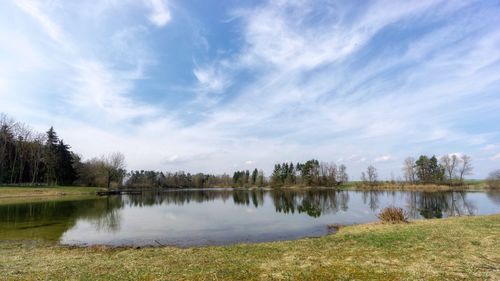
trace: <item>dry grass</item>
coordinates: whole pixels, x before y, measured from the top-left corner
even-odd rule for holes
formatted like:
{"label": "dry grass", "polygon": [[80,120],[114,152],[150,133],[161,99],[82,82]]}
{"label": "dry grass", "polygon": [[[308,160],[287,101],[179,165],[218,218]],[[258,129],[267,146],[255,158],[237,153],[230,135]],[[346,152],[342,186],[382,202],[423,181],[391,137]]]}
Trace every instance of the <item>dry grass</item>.
{"label": "dry grass", "polygon": [[183,249],[168,247],[135,249],[129,248],[109,248],[105,247],[77,248],[57,246],[40,242],[0,242],[0,279],[7,280],[500,280],[500,215],[476,217],[467,217],[413,222],[406,224],[373,224],[343,227],[337,234],[319,238],[259,244],[242,244],[224,247],[202,247]]}
{"label": "dry grass", "polygon": [[392,191],[423,191],[428,192],[451,191],[484,191],[490,189],[488,185],[483,181],[478,181],[480,182],[469,183],[462,185],[457,186],[457,185],[452,186],[448,185],[428,184],[418,184],[396,183],[390,183],[382,182],[374,184],[365,184],[358,182],[351,184],[347,189],[358,190],[362,190],[385,191],[385,190]]}
{"label": "dry grass", "polygon": [[0,187],[0,204],[3,203],[21,202],[24,199],[29,199],[31,202],[33,199],[42,198],[55,197],[68,196],[95,195],[96,191],[100,190],[103,188],[87,187]]}
{"label": "dry grass", "polygon": [[396,207],[391,206],[383,209],[377,216],[382,222],[387,223],[407,223],[408,221],[408,215],[406,211],[404,209]]}

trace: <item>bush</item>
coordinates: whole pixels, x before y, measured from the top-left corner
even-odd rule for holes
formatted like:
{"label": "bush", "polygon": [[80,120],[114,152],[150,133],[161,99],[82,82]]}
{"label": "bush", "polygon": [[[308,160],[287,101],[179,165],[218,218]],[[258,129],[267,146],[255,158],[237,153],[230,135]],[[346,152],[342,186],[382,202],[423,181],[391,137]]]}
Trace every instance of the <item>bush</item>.
{"label": "bush", "polygon": [[382,210],[377,216],[382,222],[387,223],[404,223],[408,222],[408,217],[407,213],[404,209],[396,207],[387,207]]}

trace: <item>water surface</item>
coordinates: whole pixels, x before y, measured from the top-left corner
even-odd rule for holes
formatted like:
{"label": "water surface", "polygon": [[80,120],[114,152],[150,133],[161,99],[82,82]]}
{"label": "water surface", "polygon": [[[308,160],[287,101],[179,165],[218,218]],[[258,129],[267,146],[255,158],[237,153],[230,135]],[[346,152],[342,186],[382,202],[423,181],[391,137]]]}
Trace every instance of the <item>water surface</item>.
{"label": "water surface", "polygon": [[412,219],[439,218],[451,216],[457,216],[500,213],[500,192],[433,192],[337,191],[329,189],[289,190],[281,191],[273,190],[193,189],[191,190],[173,190],[158,192],[144,192],[140,194],[104,197],[82,200],[58,201],[0,205],[0,239],[44,239],[70,245],[92,245],[101,244],[117,246],[169,245],[184,246],[229,244],[243,242],[256,242],[294,239],[328,234],[328,224],[349,225],[377,221],[376,214],[383,208],[389,206],[403,207]]}

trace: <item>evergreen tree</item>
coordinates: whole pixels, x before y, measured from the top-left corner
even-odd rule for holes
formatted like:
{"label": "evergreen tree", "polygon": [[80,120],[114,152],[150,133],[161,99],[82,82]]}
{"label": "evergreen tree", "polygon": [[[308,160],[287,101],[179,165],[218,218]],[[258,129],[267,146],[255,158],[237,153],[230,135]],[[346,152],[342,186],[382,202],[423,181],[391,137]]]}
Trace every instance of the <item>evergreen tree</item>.
{"label": "evergreen tree", "polygon": [[76,173],[73,166],[73,159],[71,151],[69,146],[64,143],[63,140],[60,140],[56,147],[56,175],[58,183],[64,185],[70,185],[75,181],[76,177]]}
{"label": "evergreen tree", "polygon": [[308,160],[301,168],[301,175],[303,182],[306,186],[314,186],[319,184],[319,164],[318,160],[312,159],[313,160]]}
{"label": "evergreen tree", "polygon": [[250,174],[249,170],[247,170],[245,171],[244,180],[244,184],[247,185],[249,184],[250,178]]}
{"label": "evergreen tree", "polygon": [[421,183],[438,183],[444,181],[444,175],[445,171],[443,166],[439,165],[437,158],[433,155],[430,159],[427,155],[421,155],[415,163],[416,167],[417,177]]}
{"label": "evergreen tree", "polygon": [[47,135],[47,139],[45,147],[44,159],[45,169],[45,178],[47,184],[57,184],[57,170],[58,166],[57,155],[57,147],[59,142],[59,138],[52,126],[46,133]]}
{"label": "evergreen tree", "polygon": [[283,185],[283,181],[282,183],[281,178],[282,169],[281,164],[276,164],[274,168],[273,172],[271,176],[271,185],[277,187],[278,187]]}
{"label": "evergreen tree", "polygon": [[10,176],[12,173],[12,163],[14,158],[15,146],[14,139],[14,135],[10,126],[5,121],[1,120],[2,121],[0,129],[0,183],[10,182]]}
{"label": "evergreen tree", "polygon": [[258,174],[258,170],[255,168],[252,173],[251,178],[251,185],[254,186],[256,185],[257,178]]}

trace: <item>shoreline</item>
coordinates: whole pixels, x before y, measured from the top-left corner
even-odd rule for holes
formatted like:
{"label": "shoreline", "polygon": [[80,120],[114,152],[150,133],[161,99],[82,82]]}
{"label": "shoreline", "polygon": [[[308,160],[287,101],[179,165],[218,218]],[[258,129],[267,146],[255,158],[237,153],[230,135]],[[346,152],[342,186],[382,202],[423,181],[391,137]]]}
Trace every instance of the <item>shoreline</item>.
{"label": "shoreline", "polygon": [[244,243],[227,246],[210,246],[183,248],[168,246],[133,248],[129,247],[113,248],[103,246],[81,247],[53,245],[40,241],[0,241],[0,271],[6,279],[44,279],[59,280],[74,279],[107,280],[111,279],[160,280],[167,278],[171,280],[275,280],[328,280],[337,279],[380,280],[423,279],[428,280],[461,279],[473,280],[498,279],[500,271],[500,214],[492,215],[411,221],[406,224],[395,224],[371,223],[342,227],[337,234],[315,238],[259,243]]}
{"label": "shoreline", "polygon": [[45,187],[19,186],[15,187],[9,186],[0,186],[0,204],[6,201],[21,199],[27,200],[31,199],[35,200],[47,198],[57,198],[73,196],[102,196],[150,191],[165,191],[214,190],[220,189],[229,190],[262,190],[266,191],[279,190],[288,191],[286,190],[296,191],[316,189],[328,189],[342,191],[387,191],[440,192],[481,192],[498,191],[488,187],[484,184],[480,184],[461,186],[433,185],[410,185],[400,184],[362,185],[355,183],[350,185],[332,187],[312,186],[263,187],[221,187],[199,188],[138,188],[116,189],[109,190],[99,187],[82,187],[76,186],[54,187]]}

